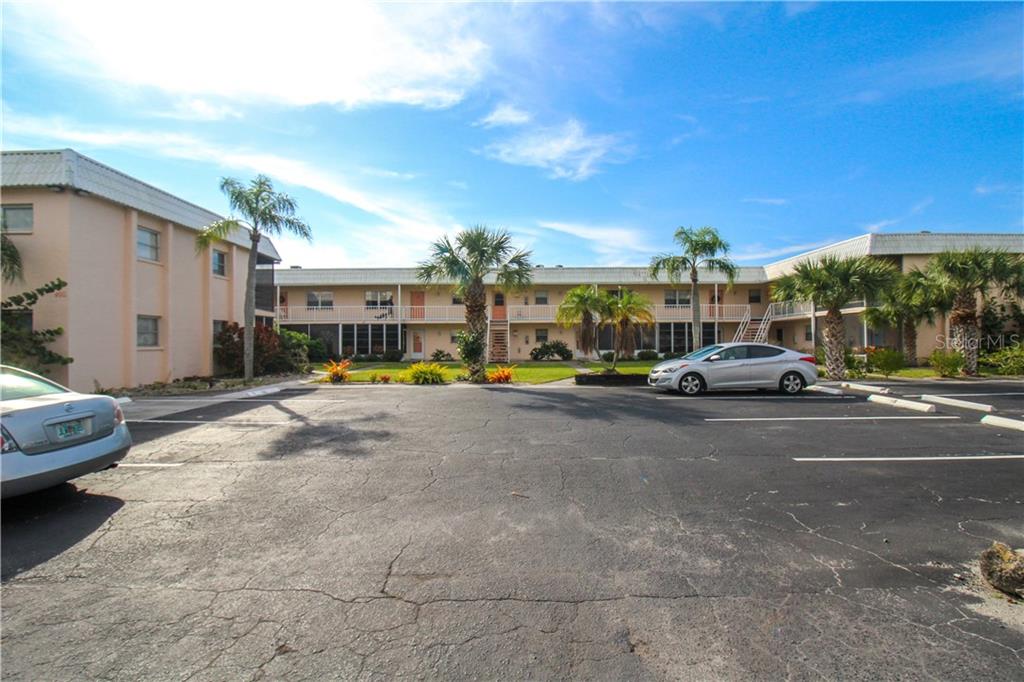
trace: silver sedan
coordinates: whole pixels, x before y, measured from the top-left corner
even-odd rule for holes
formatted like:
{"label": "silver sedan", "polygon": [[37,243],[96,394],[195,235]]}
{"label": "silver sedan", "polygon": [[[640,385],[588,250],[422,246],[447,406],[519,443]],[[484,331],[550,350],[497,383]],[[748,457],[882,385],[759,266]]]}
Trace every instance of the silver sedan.
{"label": "silver sedan", "polygon": [[772,345],[749,343],[723,343],[704,347],[681,358],[663,361],[651,368],[647,383],[655,388],[678,391],[692,396],[706,390],[729,389],[776,389],[788,394],[797,394],[805,387],[817,383],[817,370],[814,356]]}
{"label": "silver sedan", "polygon": [[76,393],[41,376],[8,366],[0,366],[0,431],[2,435],[2,454],[0,458],[0,496],[5,498],[51,487],[83,475],[111,467],[126,455],[131,445],[131,437],[119,404],[112,397]]}

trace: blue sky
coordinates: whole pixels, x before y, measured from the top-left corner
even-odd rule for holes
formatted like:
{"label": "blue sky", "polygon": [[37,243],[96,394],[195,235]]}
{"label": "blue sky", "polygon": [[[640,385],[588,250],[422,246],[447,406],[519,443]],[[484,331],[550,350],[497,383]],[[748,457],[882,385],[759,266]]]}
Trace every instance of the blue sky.
{"label": "blue sky", "polygon": [[6,149],[70,147],[214,211],[227,212],[218,178],[266,173],[296,198],[316,237],[313,245],[277,238],[285,263],[322,267],[411,265],[422,259],[432,238],[478,222],[507,229],[545,265],[644,264],[652,254],[670,249],[672,232],[680,225],[715,225],[732,244],[734,257],[745,265],[767,262],[819,244],[873,231],[1021,231],[1024,155],[1023,6],[1019,3],[362,5],[248,4],[244,15],[224,3],[4,4],[2,145]]}

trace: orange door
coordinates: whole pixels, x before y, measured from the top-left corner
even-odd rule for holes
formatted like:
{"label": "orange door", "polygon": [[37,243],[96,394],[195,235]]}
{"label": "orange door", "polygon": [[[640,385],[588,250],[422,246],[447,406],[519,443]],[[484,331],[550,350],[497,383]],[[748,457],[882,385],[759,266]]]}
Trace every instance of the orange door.
{"label": "orange door", "polygon": [[494,295],[494,303],[492,311],[492,320],[503,320],[507,319],[507,313],[506,311],[504,294],[500,292],[496,292]]}
{"label": "orange door", "polygon": [[411,291],[411,304],[410,319],[424,319],[425,291]]}

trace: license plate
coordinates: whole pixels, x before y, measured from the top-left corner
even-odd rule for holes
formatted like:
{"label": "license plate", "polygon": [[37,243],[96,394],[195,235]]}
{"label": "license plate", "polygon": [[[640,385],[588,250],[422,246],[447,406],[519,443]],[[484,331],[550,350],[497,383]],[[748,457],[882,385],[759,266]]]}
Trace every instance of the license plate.
{"label": "license plate", "polygon": [[62,439],[67,439],[76,437],[85,434],[85,425],[83,420],[80,419],[61,423],[56,425],[57,436]]}

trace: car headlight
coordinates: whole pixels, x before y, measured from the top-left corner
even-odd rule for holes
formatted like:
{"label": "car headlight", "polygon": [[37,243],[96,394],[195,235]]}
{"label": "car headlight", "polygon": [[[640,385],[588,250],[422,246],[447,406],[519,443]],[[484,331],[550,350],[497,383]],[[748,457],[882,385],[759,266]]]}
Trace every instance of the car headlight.
{"label": "car headlight", "polygon": [[677,366],[675,367],[669,367],[662,370],[662,373],[669,374],[676,372],[676,371],[681,368]]}

